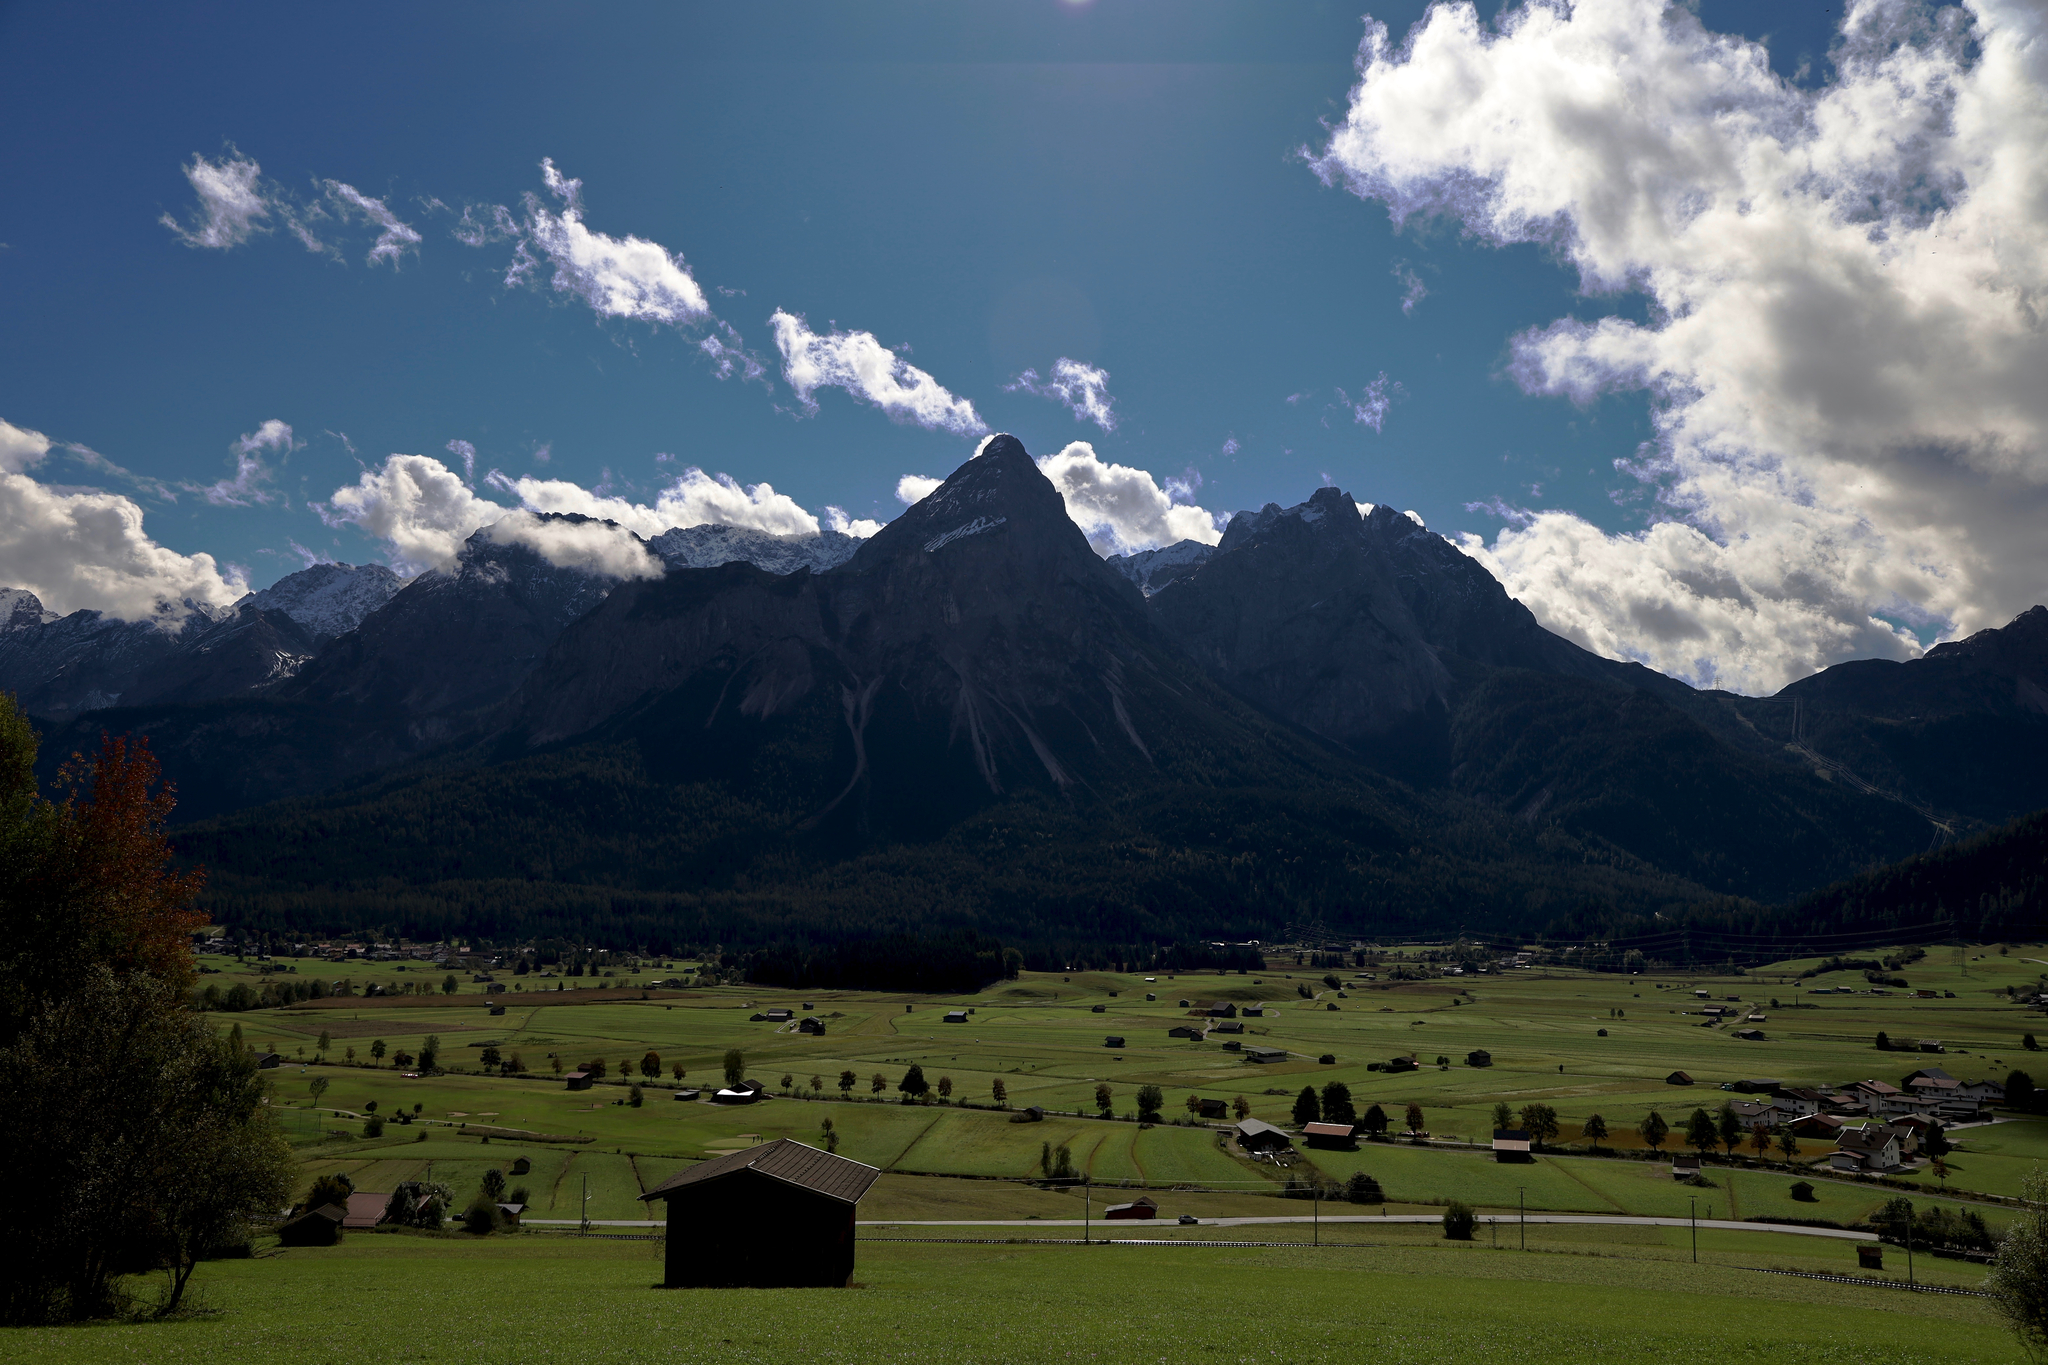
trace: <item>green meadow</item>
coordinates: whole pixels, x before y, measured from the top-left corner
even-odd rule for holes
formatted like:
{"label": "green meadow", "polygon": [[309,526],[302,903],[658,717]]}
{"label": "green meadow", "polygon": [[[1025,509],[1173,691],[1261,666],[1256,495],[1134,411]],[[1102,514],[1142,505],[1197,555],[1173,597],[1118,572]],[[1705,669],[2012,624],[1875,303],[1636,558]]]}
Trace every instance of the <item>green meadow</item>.
{"label": "green meadow", "polygon": [[1770,1235],[1702,1233],[1698,1265],[1680,1229],[1530,1229],[1529,1250],[1378,1230],[1349,1247],[1236,1248],[863,1243],[854,1288],[829,1290],[658,1290],[660,1244],[537,1234],[471,1240],[456,1234],[357,1233],[335,1248],[277,1250],[205,1267],[195,1311],[173,1321],[0,1333],[0,1360],[62,1365],[135,1359],[165,1365],[427,1362],[472,1365],[558,1360],[1001,1362],[1074,1358],[1111,1362],[1398,1359],[1407,1362],[1490,1362],[1527,1355],[1534,1343],[1554,1343],[1577,1363],[1634,1365],[1651,1358],[1860,1363],[1880,1341],[1885,1358],[1905,1365],[2015,1362],[2022,1358],[1982,1301],[1758,1273],[1787,1259]]}

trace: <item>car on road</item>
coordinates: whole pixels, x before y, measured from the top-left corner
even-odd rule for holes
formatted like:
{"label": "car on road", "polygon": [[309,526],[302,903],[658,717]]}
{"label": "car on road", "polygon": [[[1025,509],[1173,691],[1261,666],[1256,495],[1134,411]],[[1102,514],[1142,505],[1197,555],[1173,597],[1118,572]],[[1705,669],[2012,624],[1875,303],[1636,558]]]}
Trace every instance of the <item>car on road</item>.
{"label": "car on road", "polygon": [[1177,1221],[1181,1225],[1198,1225],[1200,1220],[1197,1216],[1190,1214],[1181,1214]]}

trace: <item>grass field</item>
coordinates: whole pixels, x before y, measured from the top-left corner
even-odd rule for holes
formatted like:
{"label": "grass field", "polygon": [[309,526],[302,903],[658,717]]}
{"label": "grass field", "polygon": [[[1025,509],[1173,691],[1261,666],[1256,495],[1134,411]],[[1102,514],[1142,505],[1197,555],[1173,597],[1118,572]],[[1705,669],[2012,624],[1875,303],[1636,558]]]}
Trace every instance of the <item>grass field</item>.
{"label": "grass field", "polygon": [[2011,1362],[2022,1359],[1982,1301],[1766,1275],[1736,1267],[1782,1263],[1784,1236],[1704,1233],[1701,1265],[1661,1229],[1532,1229],[1530,1253],[1376,1232],[1369,1248],[1280,1249],[863,1244],[853,1290],[656,1290],[659,1245],[531,1234],[474,1241],[451,1235],[356,1234],[336,1248],[263,1252],[256,1259],[207,1265],[195,1285],[201,1311],[173,1322],[0,1332],[0,1360],[48,1365],[139,1359],[163,1365],[434,1361],[466,1365],[558,1360],[874,1361],[971,1362],[1078,1358],[1108,1362],[1396,1359],[1418,1365],[1522,1358],[1542,1342],[1581,1365],[1666,1358],[1860,1363],[1874,1350],[1903,1365]]}
{"label": "grass field", "polygon": [[[995,1215],[1013,1182],[1036,1174],[1042,1144],[1064,1144],[1095,1181],[1273,1194],[1287,1174],[1224,1149],[1212,1128],[1102,1122],[1093,1116],[1096,1085],[1109,1084],[1116,1113],[1128,1117],[1141,1084],[1160,1085],[1171,1117],[1190,1094],[1248,1102],[1254,1115],[1286,1125],[1296,1090],[1345,1080],[1361,1110],[1376,1101],[1396,1120],[1415,1101],[1434,1139],[1485,1138],[1493,1103],[1545,1102],[1559,1110],[1567,1152],[1592,1112],[1607,1118],[1610,1148],[1640,1150],[1633,1127],[1654,1107],[1678,1129],[1694,1107],[1717,1108],[1722,1084],[1760,1075],[1798,1084],[1900,1078],[1930,1060],[1970,1079],[2028,1065],[2020,1037],[2043,1022],[2007,1002],[2005,988],[2036,981],[2048,951],[1936,948],[1904,974],[1942,997],[1834,993],[1834,987],[1867,988],[1859,972],[1793,979],[1809,963],[1790,962],[1736,976],[1625,977],[1549,969],[1400,983],[1349,979],[1340,993],[1307,968],[1246,975],[1029,974],[962,998],[727,988],[644,993],[642,987],[684,964],[611,982],[511,979],[512,991],[487,999],[468,981],[453,995],[330,998],[305,1007],[214,1016],[293,1060],[272,1074],[276,1109],[313,1173],[344,1169],[365,1189],[432,1172],[465,1198],[484,1169],[527,1155],[535,1216],[576,1217],[587,1178],[593,1218],[640,1217],[639,1192],[684,1162],[783,1136],[817,1142],[829,1116],[843,1154],[892,1172],[993,1178],[969,1182]],[[1368,1170],[1394,1200],[1422,1205],[1456,1198],[1493,1207],[1683,1215],[1693,1204],[1736,1216],[1862,1218],[1887,1191],[1817,1178],[1817,1203],[1795,1204],[1786,1193],[1796,1170],[1710,1170],[1714,1190],[1675,1186],[1658,1163],[1547,1157],[1527,1167],[1498,1166],[1479,1153],[1399,1144],[1303,1155],[1331,1177]],[[1959,1130],[1946,1184],[1919,1174],[1925,1194],[2016,1194],[2021,1176],[2048,1155],[2048,1122],[2036,1118]],[[1250,1064],[1220,1043],[1167,1039],[1194,1004],[1220,999],[1267,1007],[1238,1037],[1288,1050],[1283,1063]],[[737,1047],[752,1079],[796,1092],[741,1109],[672,1101],[670,1067],[682,1064],[689,1084],[717,1083],[725,1050]],[[999,1079],[1013,1108],[1035,1103],[1051,1111],[1045,1123],[1017,1124],[993,1108],[898,1104],[893,1085],[914,1061],[961,1100],[987,1105]],[[601,1057],[615,1074],[650,1050],[661,1055],[664,1077],[634,1109],[617,1083],[569,1093],[555,1075]],[[1746,1043],[1700,1023],[1698,990],[1760,1009],[1768,1042]],[[301,964],[353,983],[442,980],[410,964]],[[773,1004],[805,1009],[829,1020],[822,1038],[749,1019]],[[444,1074],[408,1080],[389,1061],[439,1036]],[[584,1139],[574,1145],[480,1140],[469,1124]],[[486,1043],[523,1059],[525,1077],[486,1076],[475,1059]],[[373,1142],[355,1136],[372,1101],[382,1114],[418,1113]],[[1878,1030],[1900,1039],[1940,1038],[1942,1056],[1875,1050]],[[260,980],[257,966],[211,957],[209,983]],[[840,1072],[852,1071],[861,1102],[879,1072],[888,1103],[841,1103]],[[1412,1050],[1424,1065],[1411,1073],[1369,1071],[1366,1064]],[[1492,1052],[1491,1068],[1463,1065],[1474,1047]],[[1825,1145],[1809,1142],[1800,1161],[1825,1164]],[[326,1065],[311,1064],[322,1031],[331,1036]],[[974,1011],[964,1025],[941,1022],[955,1005]],[[1674,1069],[1699,1078],[1691,1088],[1664,1083]],[[370,1042],[383,1040],[386,1064],[368,1066]],[[316,1114],[308,1085],[329,1082]]]}

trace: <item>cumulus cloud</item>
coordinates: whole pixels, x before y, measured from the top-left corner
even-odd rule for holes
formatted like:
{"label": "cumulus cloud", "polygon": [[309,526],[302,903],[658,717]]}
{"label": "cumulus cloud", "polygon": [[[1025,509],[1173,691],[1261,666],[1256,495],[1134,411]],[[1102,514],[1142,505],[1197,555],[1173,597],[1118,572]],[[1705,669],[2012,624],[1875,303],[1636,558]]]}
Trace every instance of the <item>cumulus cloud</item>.
{"label": "cumulus cloud", "polygon": [[658,494],[652,505],[636,503],[622,497],[603,495],[569,481],[493,475],[492,484],[520,501],[525,509],[542,512],[571,512],[612,520],[649,539],[669,529],[715,523],[747,527],[775,534],[816,534],[821,526],[818,518],[765,482],[744,486],[727,474],[710,474],[690,466]]}
{"label": "cumulus cloud", "polygon": [[1051,378],[1042,380],[1034,369],[1027,369],[1003,388],[1010,392],[1023,392],[1053,400],[1069,408],[1077,420],[1093,422],[1106,432],[1113,431],[1116,425],[1113,402],[1107,391],[1107,371],[1061,356],[1055,363]]}
{"label": "cumulus cloud", "polygon": [[574,522],[547,520],[524,509],[509,511],[487,527],[486,534],[496,543],[521,545],[532,550],[552,564],[589,573],[626,579],[660,577],[664,566],[631,531],[619,526],[596,521]]}
{"label": "cumulus cloud", "polygon": [[232,478],[219,480],[209,485],[187,482],[179,484],[181,490],[196,494],[213,506],[246,507],[279,501],[282,495],[266,486],[274,474],[263,458],[266,452],[278,456],[288,455],[296,446],[292,426],[275,417],[262,423],[255,432],[243,434],[229,449],[237,471]]}
{"label": "cumulus cloud", "polygon": [[511,509],[476,495],[460,476],[429,455],[392,454],[380,468],[363,470],[356,484],[341,487],[314,509],[329,527],[351,526],[387,544],[394,567],[411,574],[452,564],[463,542],[481,527],[493,523]]}
{"label": "cumulus cloud", "polygon": [[1354,397],[1339,386],[1335,391],[1340,404],[1349,410],[1356,424],[1368,426],[1376,432],[1382,431],[1384,422],[1392,402],[1405,394],[1402,385],[1397,382],[1391,382],[1383,371]]}
{"label": "cumulus cloud", "polygon": [[908,363],[867,332],[834,331],[823,336],[811,330],[802,318],[779,309],[770,318],[784,363],[784,377],[809,412],[816,413],[815,391],[823,387],[840,387],[857,399],[881,409],[891,420],[964,436],[983,436],[989,431],[968,400],[953,395],[926,372]]}
{"label": "cumulus cloud", "polygon": [[[411,573],[453,565],[463,542],[480,529],[492,528],[492,539],[531,547],[555,564],[630,578],[642,573],[632,537],[651,538],[673,528],[722,523],[783,535],[814,535],[824,526],[863,539],[881,529],[877,521],[854,518],[837,507],[824,507],[822,520],[767,483],[743,485],[728,475],[687,467],[648,504],[565,480],[490,472],[484,484],[516,503],[512,506],[477,494],[466,479],[432,456],[394,454],[314,508],[330,527],[351,526],[385,543],[394,566]],[[617,531],[579,530],[536,519],[543,513],[575,514],[615,524]]]}
{"label": "cumulus cloud", "polygon": [[516,230],[521,244],[505,280],[509,286],[520,283],[544,261],[552,268],[552,288],[579,299],[601,316],[683,326],[707,318],[711,312],[707,299],[680,256],[652,241],[635,236],[615,237],[590,230],[584,222],[581,180],[564,177],[549,158],[541,162],[544,182],[561,207],[553,209],[537,194],[524,195],[525,219]]}
{"label": "cumulus cloud", "polygon": [[929,476],[907,474],[901,477],[896,485],[895,494],[896,498],[905,505],[913,505],[937,489],[943,483],[942,479]]}
{"label": "cumulus cloud", "polygon": [[37,431],[18,427],[0,418],[0,473],[18,474],[40,462],[47,455],[52,443],[48,437]]}
{"label": "cumulus cloud", "polygon": [[1155,548],[1189,539],[1214,546],[1222,538],[1213,516],[1198,506],[1177,505],[1149,472],[1102,461],[1088,442],[1075,442],[1036,463],[1063,495],[1069,516],[1083,532],[1097,553],[1106,556]]}
{"label": "cumulus cloud", "polygon": [[1577,270],[1585,292],[1646,295],[1649,321],[1561,319],[1515,338],[1512,374],[1528,391],[1587,402],[1608,391],[1648,391],[1658,436],[1647,457],[1622,465],[1653,489],[1662,520],[1637,534],[1610,535],[1567,513],[1541,513],[1473,549],[1545,622],[1588,645],[1702,682],[1760,692],[1845,657],[1913,654],[1917,642],[1881,619],[1933,621],[1952,634],[2000,623],[2040,598],[2048,560],[2048,339],[2039,314],[2048,278],[2048,50],[2038,4],[1994,0],[1936,9],[1913,0],[1855,0],[1844,16],[1828,84],[1805,90],[1773,74],[1761,46],[1706,30],[1691,8],[1642,0],[1525,0],[1488,27],[1469,4],[1437,4],[1397,47],[1381,24],[1369,26],[1347,114],[1313,164],[1326,180],[1385,203],[1395,219],[1447,215],[1481,241],[1546,244]]}
{"label": "cumulus cloud", "polygon": [[243,575],[230,567],[226,572],[210,554],[181,554],[156,543],[143,528],[143,508],[125,496],[96,491],[54,490],[21,473],[0,472],[0,584],[32,590],[47,608],[62,614],[92,608],[125,620],[151,620],[173,626],[189,614],[186,602],[209,607],[224,607],[249,591]]}
{"label": "cumulus cloud", "polygon": [[271,205],[260,179],[260,166],[254,159],[244,157],[231,146],[217,162],[198,154],[183,170],[199,202],[185,224],[166,212],[159,220],[191,248],[227,249],[240,245],[256,233],[268,230],[262,220],[271,216]]}

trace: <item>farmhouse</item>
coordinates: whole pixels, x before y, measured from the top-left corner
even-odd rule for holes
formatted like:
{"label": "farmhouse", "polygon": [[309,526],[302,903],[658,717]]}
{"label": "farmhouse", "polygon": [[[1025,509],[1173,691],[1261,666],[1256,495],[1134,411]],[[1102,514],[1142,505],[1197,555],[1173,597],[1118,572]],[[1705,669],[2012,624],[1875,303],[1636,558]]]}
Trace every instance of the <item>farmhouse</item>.
{"label": "farmhouse", "polygon": [[1246,1151],[1263,1151],[1284,1150],[1292,1147],[1291,1139],[1286,1131],[1263,1121],[1249,1117],[1238,1121],[1234,1130],[1239,1146]]}
{"label": "farmhouse", "polygon": [[1730,1103],[1729,1107],[1745,1130],[1753,1131],[1759,1128],[1770,1129],[1775,1126],[1778,1116],[1774,1106],[1769,1101],[1736,1100]]}
{"label": "farmhouse", "polygon": [[1832,1115],[1813,1113],[1796,1118],[1789,1125],[1791,1133],[1800,1138],[1809,1138],[1831,1142],[1836,1140],[1844,1125],[1844,1120]]}
{"label": "farmhouse", "polygon": [[1108,1220],[1149,1220],[1157,1217],[1157,1204],[1145,1195],[1141,1197],[1130,1203],[1111,1205],[1104,1212],[1104,1218]]}
{"label": "farmhouse", "polygon": [[1532,1160],[1530,1134],[1525,1130],[1497,1129],[1492,1132],[1492,1149],[1497,1162],[1522,1162]]}
{"label": "farmhouse", "polygon": [[785,1138],[758,1147],[709,1159],[670,1178],[641,1197],[645,1202],[663,1201],[668,1207],[665,1287],[844,1287],[854,1270],[856,1205],[880,1175],[880,1170]]}
{"label": "farmhouse", "polygon": [[570,1091],[589,1090],[593,1079],[588,1071],[580,1069],[566,1073],[563,1077],[566,1089]]}
{"label": "farmhouse", "polygon": [[1870,1123],[1857,1128],[1844,1127],[1837,1139],[1837,1148],[1831,1159],[1831,1167],[1837,1171],[1882,1173],[1898,1169],[1901,1163],[1901,1149],[1898,1135],[1886,1125]]}

